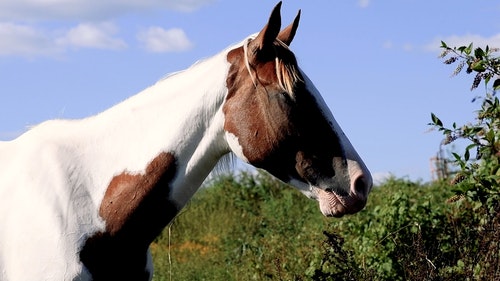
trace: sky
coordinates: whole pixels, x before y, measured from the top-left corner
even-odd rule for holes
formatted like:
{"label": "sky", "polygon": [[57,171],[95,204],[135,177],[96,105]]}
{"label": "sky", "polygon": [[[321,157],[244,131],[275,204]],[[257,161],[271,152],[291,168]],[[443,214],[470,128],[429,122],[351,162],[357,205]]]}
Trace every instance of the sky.
{"label": "sky", "polygon": [[[283,27],[291,22],[300,8],[302,12],[299,28],[291,47],[298,59],[300,66],[319,90],[336,118],[377,181],[390,175],[425,181],[431,180],[430,160],[438,151],[443,136],[428,125],[432,111],[446,124],[471,122],[479,105],[470,102],[474,96],[483,94],[485,89],[481,87],[473,92],[469,90],[473,77],[464,74],[451,78],[454,67],[443,64],[439,57],[441,39],[453,47],[473,43],[477,46],[500,46],[500,4],[495,1],[448,1],[389,0],[313,1],[285,0],[281,10]],[[0,140],[12,140],[32,126],[49,119],[69,119],[82,118],[96,114],[143,90],[169,73],[185,69],[197,61],[211,56],[251,34],[260,31],[277,1],[178,0],[0,0]]]}

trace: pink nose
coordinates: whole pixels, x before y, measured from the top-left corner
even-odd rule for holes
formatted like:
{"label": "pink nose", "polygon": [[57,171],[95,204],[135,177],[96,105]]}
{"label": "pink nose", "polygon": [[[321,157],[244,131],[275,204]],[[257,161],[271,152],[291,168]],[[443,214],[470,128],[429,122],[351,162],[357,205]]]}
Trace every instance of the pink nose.
{"label": "pink nose", "polygon": [[325,216],[341,217],[347,214],[353,214],[360,211],[365,207],[369,193],[372,187],[372,180],[370,174],[361,174],[362,173],[352,178],[349,194],[340,194],[333,190],[326,190],[316,189],[317,194],[320,207],[320,209]]}

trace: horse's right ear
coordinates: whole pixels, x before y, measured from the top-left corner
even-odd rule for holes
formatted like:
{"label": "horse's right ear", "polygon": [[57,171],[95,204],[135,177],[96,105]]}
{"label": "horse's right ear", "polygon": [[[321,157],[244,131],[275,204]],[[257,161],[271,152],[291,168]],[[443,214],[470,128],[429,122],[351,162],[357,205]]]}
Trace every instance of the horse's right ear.
{"label": "horse's right ear", "polygon": [[281,0],[274,8],[269,18],[268,23],[264,27],[259,33],[256,38],[251,41],[248,46],[249,54],[250,58],[254,58],[262,51],[266,51],[266,49],[271,48],[280,31],[281,25],[281,19],[280,10],[282,3]]}
{"label": "horse's right ear", "polygon": [[301,10],[299,10],[293,22],[279,33],[278,38],[280,40],[288,46],[290,45],[296,33],[299,24],[301,12]]}

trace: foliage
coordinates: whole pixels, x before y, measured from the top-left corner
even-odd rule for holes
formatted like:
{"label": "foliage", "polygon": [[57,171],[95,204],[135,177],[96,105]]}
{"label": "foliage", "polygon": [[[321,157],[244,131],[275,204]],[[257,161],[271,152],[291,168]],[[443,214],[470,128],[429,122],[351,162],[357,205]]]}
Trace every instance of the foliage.
{"label": "foliage", "polygon": [[[446,183],[424,184],[402,179],[391,178],[381,185],[373,189],[366,209],[357,214],[338,219],[325,218],[321,215],[316,202],[308,199],[297,191],[263,173],[224,176],[210,183],[198,193],[187,208],[152,246],[155,264],[155,280],[464,280],[468,278],[472,280],[488,266],[480,256],[490,256],[495,251],[480,243],[486,232],[479,232],[469,227],[475,222],[468,217],[461,203],[455,205],[445,202],[452,194]],[[489,262],[498,268],[498,262],[490,258]]]}
{"label": "foliage", "polygon": [[500,88],[500,79],[498,76],[500,72],[500,58],[493,56],[494,53],[499,51],[499,48],[491,48],[487,45],[484,50],[481,48],[473,48],[473,43],[471,43],[467,46],[453,47],[449,47],[445,42],[441,41],[441,47],[443,50],[439,58],[445,58],[444,63],[449,65],[450,64],[459,63],[453,73],[453,76],[458,75],[463,69],[465,65],[467,65],[466,72],[468,74],[475,73],[475,77],[470,90],[476,89],[483,80],[485,84],[486,87],[491,79],[494,78],[493,86],[493,90],[496,90]]}
{"label": "foliage", "polygon": [[[468,246],[462,246],[462,251],[469,251],[478,255],[465,260],[461,260],[461,264],[451,270],[461,269],[472,273],[474,277],[485,277],[491,275],[495,270],[493,266],[498,267],[500,256],[500,246],[498,238],[499,233],[500,187],[500,105],[496,92],[500,87],[500,58],[493,54],[500,49],[487,48],[473,48],[473,44],[453,48],[442,42],[443,52],[441,56],[446,64],[458,64],[453,75],[460,73],[466,65],[466,74],[476,74],[470,90],[476,89],[484,80],[485,94],[474,98],[473,102],[480,100],[481,104],[476,119],[473,123],[459,126],[454,122],[450,128],[445,126],[435,114],[431,114],[431,124],[444,134],[443,144],[449,144],[458,139],[465,139],[469,143],[462,154],[453,153],[454,160],[460,170],[451,181],[455,195],[449,201],[461,201],[460,213],[456,219],[458,224],[462,224],[464,219],[468,219],[463,227],[467,227],[464,235],[470,240]],[[488,87],[493,79],[492,88]]]}
{"label": "foliage", "polygon": [[[265,174],[251,174],[243,173],[236,176],[230,175],[217,178],[197,193],[187,208],[170,226],[170,236],[166,231],[153,246],[153,254],[161,261],[155,266],[159,275],[172,271],[175,280],[264,280],[268,279],[299,280],[309,261],[315,256],[320,254],[320,250],[310,251],[322,238],[323,217],[319,213],[317,205],[289,187]],[[172,243],[170,249],[172,264],[167,263],[165,247],[169,239]],[[155,276],[155,280],[169,280],[162,276]]]}
{"label": "foliage", "polygon": [[[444,144],[448,144],[457,139],[465,139],[470,142],[462,156],[454,152],[455,161],[461,170],[452,181],[456,186],[455,190],[458,196],[463,196],[472,201],[476,210],[484,211],[487,216],[494,216],[499,210],[500,188],[500,103],[495,91],[500,88],[500,58],[492,55],[497,49],[492,49],[486,46],[485,50],[478,48],[473,49],[473,45],[449,48],[446,43],[442,42],[443,53],[441,57],[446,59],[445,64],[459,63],[453,74],[456,75],[467,65],[466,73],[475,73],[475,77],[470,90],[477,88],[481,81],[484,81],[486,92],[484,96],[479,97],[482,101],[475,123],[458,126],[454,122],[450,128],[444,126],[442,122],[435,114],[431,114],[432,124],[445,135]],[[494,79],[491,94],[488,87],[490,80]],[[475,159],[471,159],[471,153],[475,149]]]}
{"label": "foliage", "polygon": [[356,260],[361,262],[365,275],[374,276],[374,280],[431,280],[427,278],[436,275],[436,266],[441,265],[443,248],[452,243],[448,239],[450,231],[443,222],[447,220],[446,207],[443,203],[446,196],[449,196],[440,184],[430,186],[412,182],[402,179],[390,178],[381,186],[373,190],[367,210],[354,217],[348,217],[337,222],[337,230],[349,238],[349,244],[355,254]]}

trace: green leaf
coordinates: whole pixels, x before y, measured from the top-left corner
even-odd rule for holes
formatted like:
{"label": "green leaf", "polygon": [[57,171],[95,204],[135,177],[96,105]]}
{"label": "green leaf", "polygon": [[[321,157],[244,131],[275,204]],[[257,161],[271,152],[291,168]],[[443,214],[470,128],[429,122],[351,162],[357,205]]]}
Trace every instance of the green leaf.
{"label": "green leaf", "polygon": [[474,50],[474,54],[476,58],[481,59],[483,58],[485,54],[483,50],[481,48],[477,48]]}
{"label": "green leaf", "polygon": [[447,44],[443,41],[441,41],[441,48],[448,48]]}
{"label": "green leaf", "polygon": [[471,64],[470,68],[475,71],[478,72],[484,72],[486,70],[485,63],[485,62],[481,60],[476,62],[475,62]]}
{"label": "green leaf", "polygon": [[486,136],[486,140],[491,144],[493,144],[495,141],[495,131],[493,130],[491,130],[487,132]]}
{"label": "green leaf", "polygon": [[469,145],[466,147],[466,150],[469,150],[473,148],[477,147],[477,144],[474,143]]}
{"label": "green leaf", "polygon": [[491,73],[490,75],[489,73],[485,75],[484,80],[486,86],[489,82],[491,78]]}
{"label": "green leaf", "polygon": [[464,49],[464,53],[467,55],[470,55],[472,51],[473,45],[473,43],[470,43],[468,47]]}
{"label": "green leaf", "polygon": [[433,123],[437,126],[442,127],[443,125],[443,124],[439,118],[433,113],[431,113],[431,118]]}
{"label": "green leaf", "polygon": [[477,134],[483,130],[483,127],[475,126],[477,127],[472,127],[470,130],[470,134],[475,134],[473,135]]}
{"label": "green leaf", "polygon": [[464,154],[464,159],[465,161],[469,161],[470,155],[470,153],[468,149],[467,149]]}
{"label": "green leaf", "polygon": [[493,90],[497,90],[500,89],[500,79],[496,79],[493,83]]}

